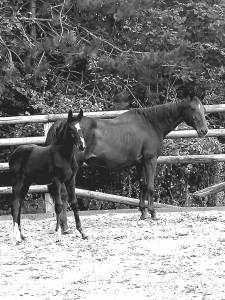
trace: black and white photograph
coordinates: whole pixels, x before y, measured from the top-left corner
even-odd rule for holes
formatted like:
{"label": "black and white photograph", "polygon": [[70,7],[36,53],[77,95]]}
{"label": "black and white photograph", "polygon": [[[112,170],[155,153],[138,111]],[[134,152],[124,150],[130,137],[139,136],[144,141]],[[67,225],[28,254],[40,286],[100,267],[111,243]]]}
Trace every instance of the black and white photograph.
{"label": "black and white photograph", "polygon": [[225,0],[190,1],[152,0],[1,0],[0,5],[0,299],[81,300],[225,300]]}

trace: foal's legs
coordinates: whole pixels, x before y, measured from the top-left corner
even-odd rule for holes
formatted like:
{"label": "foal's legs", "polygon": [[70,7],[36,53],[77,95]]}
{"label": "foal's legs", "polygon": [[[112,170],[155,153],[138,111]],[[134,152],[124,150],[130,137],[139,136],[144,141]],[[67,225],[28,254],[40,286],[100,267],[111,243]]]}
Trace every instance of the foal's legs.
{"label": "foal's legs", "polygon": [[69,233],[69,228],[67,218],[67,216],[68,196],[67,190],[64,183],[63,183],[61,187],[61,197],[63,204],[63,208],[60,217],[60,224],[62,231],[63,234]]}
{"label": "foal's legs", "polygon": [[61,184],[62,184],[58,178],[54,178],[54,180],[52,184],[48,186],[48,188],[49,192],[54,200],[55,204],[56,222],[56,229],[57,241],[61,241],[61,232],[60,221],[60,217],[62,210],[63,204],[61,198]]}
{"label": "foal's legs", "polygon": [[13,235],[15,239],[17,244],[21,242],[21,241],[26,238],[22,235],[21,228],[21,206],[24,199],[27,193],[29,188],[29,184],[24,181],[23,178],[19,178],[19,176],[15,176],[13,179],[12,188],[13,193],[12,208],[13,228]]}
{"label": "foal's legs", "polygon": [[75,192],[75,175],[69,182],[65,182],[65,185],[67,190],[68,196],[68,200],[70,204],[74,214],[76,226],[77,229],[80,233],[83,239],[87,239],[87,235],[84,233],[82,228],[80,219],[79,214],[79,210],[78,203]]}
{"label": "foal's legs", "polygon": [[[156,219],[156,214],[155,209],[153,203],[154,182],[154,177],[156,169],[157,163],[157,158],[152,158],[154,159],[144,161],[141,178],[140,180],[141,192],[140,204],[139,204],[141,212],[141,219],[145,219],[148,218],[148,212],[149,211],[153,220]],[[145,200],[149,201],[148,202],[148,210],[145,208]]]}

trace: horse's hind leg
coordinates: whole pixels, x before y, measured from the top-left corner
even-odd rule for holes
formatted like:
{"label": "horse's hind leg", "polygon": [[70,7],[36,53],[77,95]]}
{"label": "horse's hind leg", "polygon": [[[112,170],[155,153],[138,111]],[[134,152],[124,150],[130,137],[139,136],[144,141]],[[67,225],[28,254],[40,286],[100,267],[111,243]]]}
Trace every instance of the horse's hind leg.
{"label": "horse's hind leg", "polygon": [[154,158],[146,161],[145,164],[145,169],[146,183],[145,198],[148,202],[148,211],[150,212],[152,220],[157,220],[156,216],[156,212],[154,206],[153,200],[154,186],[154,179],[157,163],[157,159],[156,157]]}
{"label": "horse's hind leg", "polygon": [[23,179],[14,178],[14,181],[12,185],[13,195],[12,205],[12,209],[13,227],[13,235],[15,239],[17,244],[21,242],[21,241],[26,238],[22,235],[21,228],[21,209],[22,203],[28,191],[29,187],[29,185],[25,183]]}
{"label": "horse's hind leg", "polygon": [[[153,203],[154,182],[154,177],[157,163],[157,159],[156,158],[149,160],[145,161],[141,169],[139,166],[140,178],[140,184],[141,194],[139,208],[140,206],[141,215],[140,219],[147,219],[148,217],[148,211],[149,211],[153,220],[156,219],[156,214],[155,209]],[[146,199],[148,202],[148,208],[146,208],[145,201]]]}
{"label": "horse's hind leg", "polygon": [[13,196],[11,212],[13,220],[13,236],[16,242],[16,244],[20,243],[22,240],[21,234],[21,230],[20,217],[19,218],[20,212],[20,205],[21,200],[17,193],[17,191],[14,192],[14,188],[13,190]]}
{"label": "horse's hind leg", "polygon": [[75,192],[75,175],[69,182],[65,182],[65,184],[67,191],[68,195],[68,199],[73,211],[75,219],[76,227],[77,229],[80,233],[83,239],[87,239],[88,238],[86,234],[83,231],[79,215],[79,210],[78,203]]}

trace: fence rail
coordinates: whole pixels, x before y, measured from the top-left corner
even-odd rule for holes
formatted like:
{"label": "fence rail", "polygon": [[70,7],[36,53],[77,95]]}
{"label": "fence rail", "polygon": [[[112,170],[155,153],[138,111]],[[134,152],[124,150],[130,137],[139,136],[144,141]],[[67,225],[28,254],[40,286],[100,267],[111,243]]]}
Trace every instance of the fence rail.
{"label": "fence rail", "polygon": [[[31,137],[11,138],[1,138],[0,141],[0,146],[13,146],[25,144],[44,144],[45,140],[45,136],[39,136],[37,137]],[[197,138],[198,136],[196,131],[194,130],[177,130],[169,133],[166,137],[166,139],[189,138]],[[207,137],[212,137],[225,136],[225,129],[210,129],[206,136]]]}
{"label": "fence rail", "polygon": [[[133,198],[129,198],[127,197],[110,194],[105,193],[101,192],[92,191],[76,188],[75,191],[77,196],[94,199],[102,201],[108,201],[130,205],[137,206],[139,205],[139,199]],[[35,186],[30,186],[29,191],[29,193],[47,193],[48,189],[46,185],[37,185]],[[12,192],[12,188],[8,186],[9,187],[0,187],[0,194],[11,194]],[[162,207],[167,207],[168,205],[159,203],[155,201],[155,206],[159,208]],[[148,202],[146,200],[145,204],[147,208]],[[169,205],[171,207],[175,207],[176,206]]]}
{"label": "fence rail", "polygon": [[[225,162],[225,154],[213,154],[209,155],[197,155],[175,156],[160,156],[158,159],[158,163],[163,164],[192,163]],[[68,114],[50,114],[48,115],[22,116],[16,117],[0,117],[0,125],[24,124],[29,123],[45,123],[45,129],[49,128],[48,124],[59,119],[66,118]],[[131,198],[117,196],[98,192],[94,192],[80,189],[76,189],[77,195],[79,196],[92,198],[100,200],[120,202],[129,204],[136,205],[138,200],[134,199],[129,202]],[[0,138],[0,146],[12,146],[24,144],[43,144],[45,140],[45,136],[40,136],[38,137],[5,138]],[[166,138],[176,139],[177,138],[196,138],[197,134],[195,130],[175,130],[168,134]],[[113,118],[125,112],[125,110],[120,111],[111,111],[89,112],[85,113],[85,116],[96,118]],[[225,112],[225,104],[220,104],[216,105],[204,105],[206,113],[212,113]],[[225,136],[225,129],[210,129],[207,135],[209,137]],[[31,193],[41,192],[46,193],[48,188],[45,186],[33,186],[29,189]],[[0,187],[0,194],[6,194],[11,193],[11,187]],[[0,171],[7,171],[9,168],[8,163],[0,163]],[[46,136],[47,131],[45,131]]]}
{"label": "fence rail", "polygon": [[[201,163],[220,162],[225,162],[225,154],[212,154],[210,155],[195,155],[175,156],[161,156],[159,157],[157,162],[160,164],[170,164],[193,163]],[[0,171],[8,171],[9,169],[8,163],[0,163]]]}
{"label": "fence rail", "polygon": [[[0,117],[0,125],[20,124],[29,123],[46,123],[53,122],[59,119],[66,118],[68,114],[51,114],[47,115],[38,115],[26,116]],[[128,110],[122,110],[118,111],[107,111],[89,112],[85,112],[84,115],[89,117],[98,118],[113,118],[127,111]],[[211,113],[224,112],[225,110],[225,104],[219,104],[215,105],[204,105],[206,112],[207,113]]]}

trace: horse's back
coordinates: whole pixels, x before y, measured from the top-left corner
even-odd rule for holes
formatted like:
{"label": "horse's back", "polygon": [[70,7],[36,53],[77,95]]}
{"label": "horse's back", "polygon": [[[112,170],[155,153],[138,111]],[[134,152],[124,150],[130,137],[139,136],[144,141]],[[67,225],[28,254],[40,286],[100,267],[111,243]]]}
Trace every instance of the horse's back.
{"label": "horse's back", "polygon": [[11,169],[17,167],[15,166],[21,164],[25,165],[29,164],[34,165],[43,165],[50,154],[49,155],[51,146],[47,146],[45,147],[33,144],[28,144],[30,145],[22,145],[15,149],[15,151],[10,155],[9,160],[9,165]]}
{"label": "horse's back", "polygon": [[11,176],[11,178],[12,184],[16,179],[17,181],[18,175],[22,181],[22,174],[24,169],[26,165],[27,160],[28,160],[33,149],[35,145],[31,144],[29,145],[22,145],[16,148],[10,156],[9,159],[9,169]]}
{"label": "horse's back", "polygon": [[31,144],[27,145],[22,145],[16,148],[12,153],[9,158],[9,165],[10,167],[14,166],[14,165],[22,160],[22,159],[27,158],[28,158],[33,149],[35,145]]}

